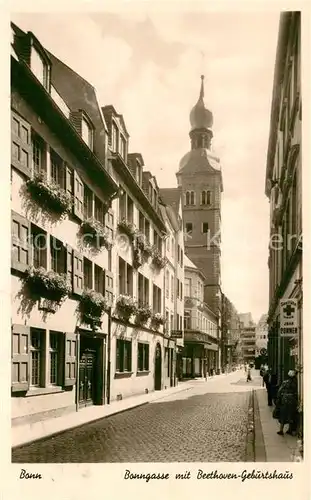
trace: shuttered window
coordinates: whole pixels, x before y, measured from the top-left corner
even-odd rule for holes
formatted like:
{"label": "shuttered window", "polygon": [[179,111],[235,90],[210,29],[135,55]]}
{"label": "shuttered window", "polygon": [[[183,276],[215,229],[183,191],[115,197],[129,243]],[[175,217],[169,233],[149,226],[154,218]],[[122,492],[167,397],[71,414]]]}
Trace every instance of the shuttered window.
{"label": "shuttered window", "polygon": [[112,305],[113,301],[113,274],[111,271],[105,270],[104,275],[105,273],[105,296],[108,301],[109,305]]}
{"label": "shuttered window", "polygon": [[64,381],[64,385],[66,387],[75,385],[76,381],[76,349],[77,347],[76,334],[72,333],[65,333],[65,360]]}
{"label": "shuttered window", "polygon": [[83,256],[78,252],[74,250],[73,253],[73,293],[78,295],[82,295],[84,284],[84,275]]}
{"label": "shuttered window", "polygon": [[12,392],[18,392],[27,391],[29,388],[29,379],[30,357],[29,344],[30,328],[23,325],[12,324],[12,371],[11,382]]}
{"label": "shuttered window", "polygon": [[80,177],[77,173],[78,172],[74,171],[74,212],[75,216],[79,218],[81,220],[83,220],[84,210],[84,186],[82,181]]}
{"label": "shuttered window", "polygon": [[12,211],[11,228],[12,244],[11,267],[16,270],[24,272],[31,263],[31,248],[30,227],[30,223],[27,219]]}
{"label": "shuttered window", "polygon": [[11,159],[11,164],[17,169],[28,176],[30,176],[31,172],[31,133],[30,124],[13,111],[12,110],[11,121],[12,142]]}

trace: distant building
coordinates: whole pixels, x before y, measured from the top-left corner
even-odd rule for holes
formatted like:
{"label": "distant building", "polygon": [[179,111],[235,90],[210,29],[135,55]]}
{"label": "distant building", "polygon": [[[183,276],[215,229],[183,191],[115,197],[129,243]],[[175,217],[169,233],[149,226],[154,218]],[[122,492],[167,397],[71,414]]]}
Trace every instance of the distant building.
{"label": "distant building", "polygon": [[231,370],[236,365],[242,362],[241,360],[242,356],[241,347],[241,324],[238,312],[232,302],[222,293],[221,335],[222,357],[222,369]]}
{"label": "distant building", "polygon": [[186,255],[184,261],[185,267],[184,310],[184,348],[182,352],[182,374],[183,378],[204,377],[215,374],[218,367],[219,351],[218,326],[218,317],[204,301],[204,284],[205,278],[203,274]]}
{"label": "distant building", "polygon": [[254,362],[256,354],[256,327],[252,317],[251,313],[243,313],[239,315],[241,326],[241,335],[240,333],[241,346],[243,361],[247,363]]}
{"label": "distant building", "polygon": [[268,338],[268,327],[267,320],[268,316],[269,315],[266,314],[262,315],[258,323],[257,322],[255,333],[256,331],[256,356],[260,356],[262,349],[267,350]]}

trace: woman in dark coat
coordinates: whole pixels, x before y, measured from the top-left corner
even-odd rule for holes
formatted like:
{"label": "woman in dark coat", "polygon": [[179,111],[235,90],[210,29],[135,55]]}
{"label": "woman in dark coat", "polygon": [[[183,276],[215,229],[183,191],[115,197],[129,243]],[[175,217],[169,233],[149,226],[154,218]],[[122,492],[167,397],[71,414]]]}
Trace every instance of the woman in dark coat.
{"label": "woman in dark coat", "polygon": [[298,396],[297,380],[296,373],[293,369],[288,372],[288,379],[283,382],[280,387],[277,396],[276,407],[279,412],[279,417],[280,429],[278,432],[279,435],[284,435],[284,425],[289,423],[287,434],[292,434],[295,429],[297,416]]}

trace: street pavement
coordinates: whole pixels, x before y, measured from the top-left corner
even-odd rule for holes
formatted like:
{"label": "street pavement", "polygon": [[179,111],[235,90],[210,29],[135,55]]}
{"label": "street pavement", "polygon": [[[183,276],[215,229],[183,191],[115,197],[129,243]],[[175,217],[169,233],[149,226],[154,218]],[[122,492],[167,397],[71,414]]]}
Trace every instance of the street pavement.
{"label": "street pavement", "polygon": [[259,385],[257,378],[252,382],[247,383],[245,373],[241,371],[227,376],[220,376],[208,381],[197,380],[191,389],[167,396],[161,399],[65,432],[12,450],[12,463],[68,463],[135,462],[234,462],[247,460],[248,417],[251,389]]}

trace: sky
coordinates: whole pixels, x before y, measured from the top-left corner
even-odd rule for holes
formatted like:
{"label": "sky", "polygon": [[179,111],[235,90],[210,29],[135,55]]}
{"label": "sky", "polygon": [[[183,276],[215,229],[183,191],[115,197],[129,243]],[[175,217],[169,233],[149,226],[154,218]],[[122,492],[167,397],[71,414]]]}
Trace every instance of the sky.
{"label": "sky", "polygon": [[240,313],[251,311],[256,322],[268,309],[268,273],[269,203],[264,193],[266,159],[270,122],[270,112],[279,18],[279,12],[259,11],[230,12],[184,11],[176,7],[170,10],[156,10],[144,4],[143,9],[125,8],[118,12],[106,11],[74,14],[54,13],[31,14],[15,13],[11,18],[22,30],[32,31],[44,46],[93,85],[96,90],[100,105],[112,104],[123,116],[130,135],[129,152],[141,152],[147,169],[155,175],[160,187],[177,187],[176,176],[180,159],[190,149],[189,130],[189,112],[198,99],[201,73],[205,75],[205,105],[214,113],[213,150],[221,160],[224,189],[222,197],[222,289]]}

